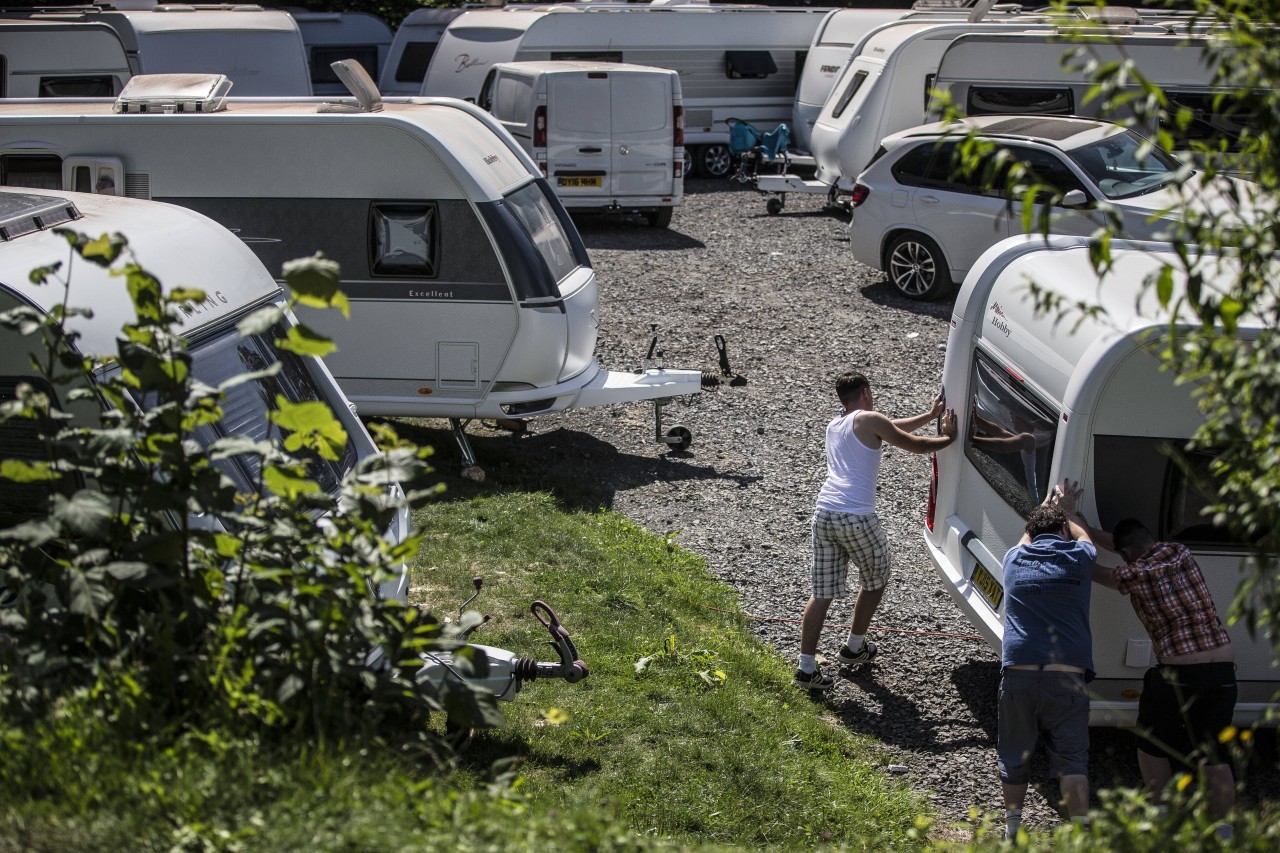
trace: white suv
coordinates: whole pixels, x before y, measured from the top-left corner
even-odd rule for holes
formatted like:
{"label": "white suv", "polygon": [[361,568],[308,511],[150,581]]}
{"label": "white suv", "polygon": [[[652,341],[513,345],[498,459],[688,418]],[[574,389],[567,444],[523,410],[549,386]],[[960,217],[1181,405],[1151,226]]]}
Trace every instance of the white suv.
{"label": "white suv", "polygon": [[[1036,183],[1048,188],[1035,196],[1037,205],[1048,203],[1052,233],[1089,236],[1107,223],[1098,206],[1105,203],[1121,216],[1121,232],[1112,236],[1152,240],[1168,235],[1172,221],[1164,215],[1178,200],[1177,184],[1189,174],[1178,161],[1133,132],[1104,121],[1054,116],[1002,116],[972,117],[953,122],[924,125],[890,135],[856,181],[852,199],[851,246],[855,260],[885,272],[890,283],[902,294],[917,299],[933,299],[948,294],[983,252],[1001,239],[1024,233],[1022,202],[1006,200],[999,160],[989,161],[990,190],[978,177],[967,177],[959,167],[958,149],[971,131],[995,143],[995,151],[1024,163]],[[1034,215],[1030,220],[1033,233],[1038,228]]]}

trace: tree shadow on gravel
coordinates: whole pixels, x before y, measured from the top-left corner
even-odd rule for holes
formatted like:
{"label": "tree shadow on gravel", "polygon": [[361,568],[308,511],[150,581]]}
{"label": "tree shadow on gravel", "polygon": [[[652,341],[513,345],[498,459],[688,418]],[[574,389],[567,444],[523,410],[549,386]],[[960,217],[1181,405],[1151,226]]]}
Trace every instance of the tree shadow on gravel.
{"label": "tree shadow on gravel", "polygon": [[480,496],[515,491],[549,492],[567,509],[580,510],[611,509],[616,493],[659,481],[728,480],[743,488],[762,479],[759,475],[737,474],[694,462],[696,453],[669,451],[655,457],[621,453],[611,444],[584,432],[556,427],[541,433],[511,434],[496,430],[478,431],[474,421],[466,431],[473,451],[486,479],[480,483],[461,476],[462,457],[446,421],[370,418],[390,424],[402,438],[435,449],[431,461],[435,479],[447,487],[439,500],[460,501]]}

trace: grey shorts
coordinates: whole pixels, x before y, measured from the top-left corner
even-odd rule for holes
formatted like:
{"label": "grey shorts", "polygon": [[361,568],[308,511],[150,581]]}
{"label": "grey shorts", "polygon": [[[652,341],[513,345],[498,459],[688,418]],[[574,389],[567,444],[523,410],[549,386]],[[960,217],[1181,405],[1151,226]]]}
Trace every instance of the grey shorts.
{"label": "grey shorts", "polygon": [[1043,735],[1052,776],[1087,775],[1089,701],[1083,675],[1067,672],[1005,669],[1000,682],[997,756],[1000,780],[1006,784],[1019,785],[1028,783],[1030,759]]}
{"label": "grey shorts", "polygon": [[890,563],[888,539],[875,514],[852,514],[819,509],[815,511],[811,524],[813,557],[812,566],[812,595],[817,598],[845,598],[848,594],[848,568],[851,561],[858,569],[861,588],[870,591],[880,590],[887,585],[890,575]]}

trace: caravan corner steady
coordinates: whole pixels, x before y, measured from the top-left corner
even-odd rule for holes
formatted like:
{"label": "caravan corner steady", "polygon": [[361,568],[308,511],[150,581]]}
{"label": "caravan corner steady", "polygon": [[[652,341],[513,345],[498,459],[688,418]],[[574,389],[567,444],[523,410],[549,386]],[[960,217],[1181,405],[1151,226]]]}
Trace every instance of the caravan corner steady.
{"label": "caravan corner steady", "polygon": [[[208,218],[180,207],[98,194],[0,189],[0,311],[26,304],[47,313],[65,308],[88,309],[90,314],[67,313],[67,327],[80,335],[75,345],[81,355],[107,357],[75,389],[91,391],[96,382],[114,368],[120,330],[135,318],[124,280],[110,270],[93,263],[67,263],[70,250],[66,238],[53,230],[60,227],[93,235],[121,233],[139,262],[169,290],[188,288],[203,290],[208,298],[188,311],[176,331],[188,341],[194,378],[213,388],[235,375],[277,364],[283,368],[276,378],[276,391],[293,402],[321,401],[327,404],[349,437],[346,449],[337,461],[312,460],[309,476],[332,494],[359,461],[377,453],[378,449],[321,360],[279,350],[272,344],[295,322],[278,284],[243,242]],[[256,383],[245,383],[226,390],[223,407],[228,419],[196,429],[194,439],[204,444],[231,433],[259,441],[280,440],[278,427],[269,420],[270,408]],[[19,383],[40,381],[31,374],[38,339],[5,329],[0,334],[0,399],[11,399]],[[32,509],[32,485],[0,478],[0,528],[26,521]],[[0,424],[0,443],[13,458],[43,458],[43,449],[29,446],[35,434],[15,419]],[[214,462],[242,493],[252,493],[259,479],[260,460],[247,454]],[[73,425],[99,425],[102,397],[90,392],[61,401]],[[256,310],[274,304],[286,310],[278,324],[265,332],[242,336],[236,324]],[[402,563],[375,589],[383,598],[407,601],[409,574]],[[30,271],[58,263],[69,269],[69,290],[31,282]],[[385,534],[391,541],[401,542],[410,532],[409,510],[401,504]],[[206,516],[192,516],[190,524],[206,528],[219,522]],[[389,488],[403,505],[403,494],[395,484]]]}
{"label": "caravan corner steady", "polygon": [[[168,201],[199,211],[237,233],[273,272],[288,260],[322,251],[340,265],[351,318],[306,311],[305,319],[339,346],[326,362],[360,414],[449,418],[468,469],[476,466],[463,428],[475,418],[522,419],[580,407],[649,400],[655,402],[657,441],[683,450],[692,440],[684,426],[662,432],[661,405],[701,391],[701,371],[656,368],[633,373],[604,371],[594,357],[600,308],[596,278],[577,230],[532,161],[486,112],[461,100],[416,98],[384,103],[360,65],[339,63],[360,93],[359,103],[221,98],[226,78],[159,75],[134,77],[118,99],[0,102],[0,138],[19,141],[0,144],[0,183],[68,190],[110,185],[117,194]],[[189,85],[186,94],[172,91],[178,81]]]}
{"label": "caravan corner steady", "polygon": [[[1025,236],[1006,239],[988,250],[970,271],[955,303],[943,369],[945,395],[957,412],[960,440],[937,454],[924,533],[925,544],[944,587],[996,652],[1001,646],[1004,590],[1002,560],[1022,535],[1026,517],[1064,477],[1081,482],[1081,513],[1107,531],[1123,518],[1136,517],[1159,539],[1181,541],[1193,551],[1222,616],[1234,599],[1248,547],[1202,513],[1209,500],[1197,484],[1211,479],[1212,453],[1196,452],[1187,470],[1164,451],[1168,445],[1181,448],[1203,422],[1192,385],[1177,383],[1157,354],[1169,341],[1170,319],[1148,278],[1177,262],[1168,243],[1113,242],[1114,265],[1100,278],[1091,263],[1087,236]],[[1090,683],[1091,724],[1128,726],[1134,723],[1145,670],[1154,663],[1149,638],[1125,597],[1096,585],[1092,592],[1091,618],[1096,679]],[[1239,689],[1236,723],[1275,725],[1276,693],[1280,683],[1267,636],[1251,637],[1244,623],[1229,627],[1237,658]],[[1028,283],[1064,298],[1062,305],[1099,304],[1103,315],[1038,311]],[[1233,274],[1230,256],[1207,255],[1199,270],[1210,288],[1216,276]],[[1237,329],[1243,338],[1257,335],[1260,321],[1242,316]],[[1099,563],[1115,566],[1118,557],[1100,549]],[[1175,271],[1174,305],[1185,283]]]}

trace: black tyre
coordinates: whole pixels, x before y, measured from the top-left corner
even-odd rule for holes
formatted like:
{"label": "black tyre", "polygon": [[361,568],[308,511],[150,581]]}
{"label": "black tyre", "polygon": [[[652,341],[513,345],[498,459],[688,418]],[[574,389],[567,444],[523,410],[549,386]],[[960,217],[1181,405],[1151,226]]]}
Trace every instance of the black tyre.
{"label": "black tyre", "polygon": [[937,244],[927,237],[912,232],[896,236],[889,245],[885,255],[884,270],[890,283],[899,293],[912,299],[927,300],[940,298],[950,292],[953,286],[946,260]]}
{"label": "black tyre", "polygon": [[673,451],[683,451],[688,449],[693,443],[692,431],[680,424],[669,429],[667,433],[668,445]]}
{"label": "black tyre", "polygon": [[660,228],[666,228],[670,225],[673,215],[673,207],[662,207],[645,214],[646,220],[651,227]]}
{"label": "black tyre", "polygon": [[693,177],[695,167],[695,163],[693,155],[693,150],[686,146],[683,151],[683,165],[682,179],[685,177]]}
{"label": "black tyre", "polygon": [[782,211],[784,204],[782,200],[776,196],[768,199],[766,203],[766,210],[769,215],[777,215]]}
{"label": "black tyre", "polygon": [[701,176],[708,178],[723,178],[728,176],[732,170],[732,158],[728,146],[724,144],[712,144],[698,147],[695,156],[698,171]]}

